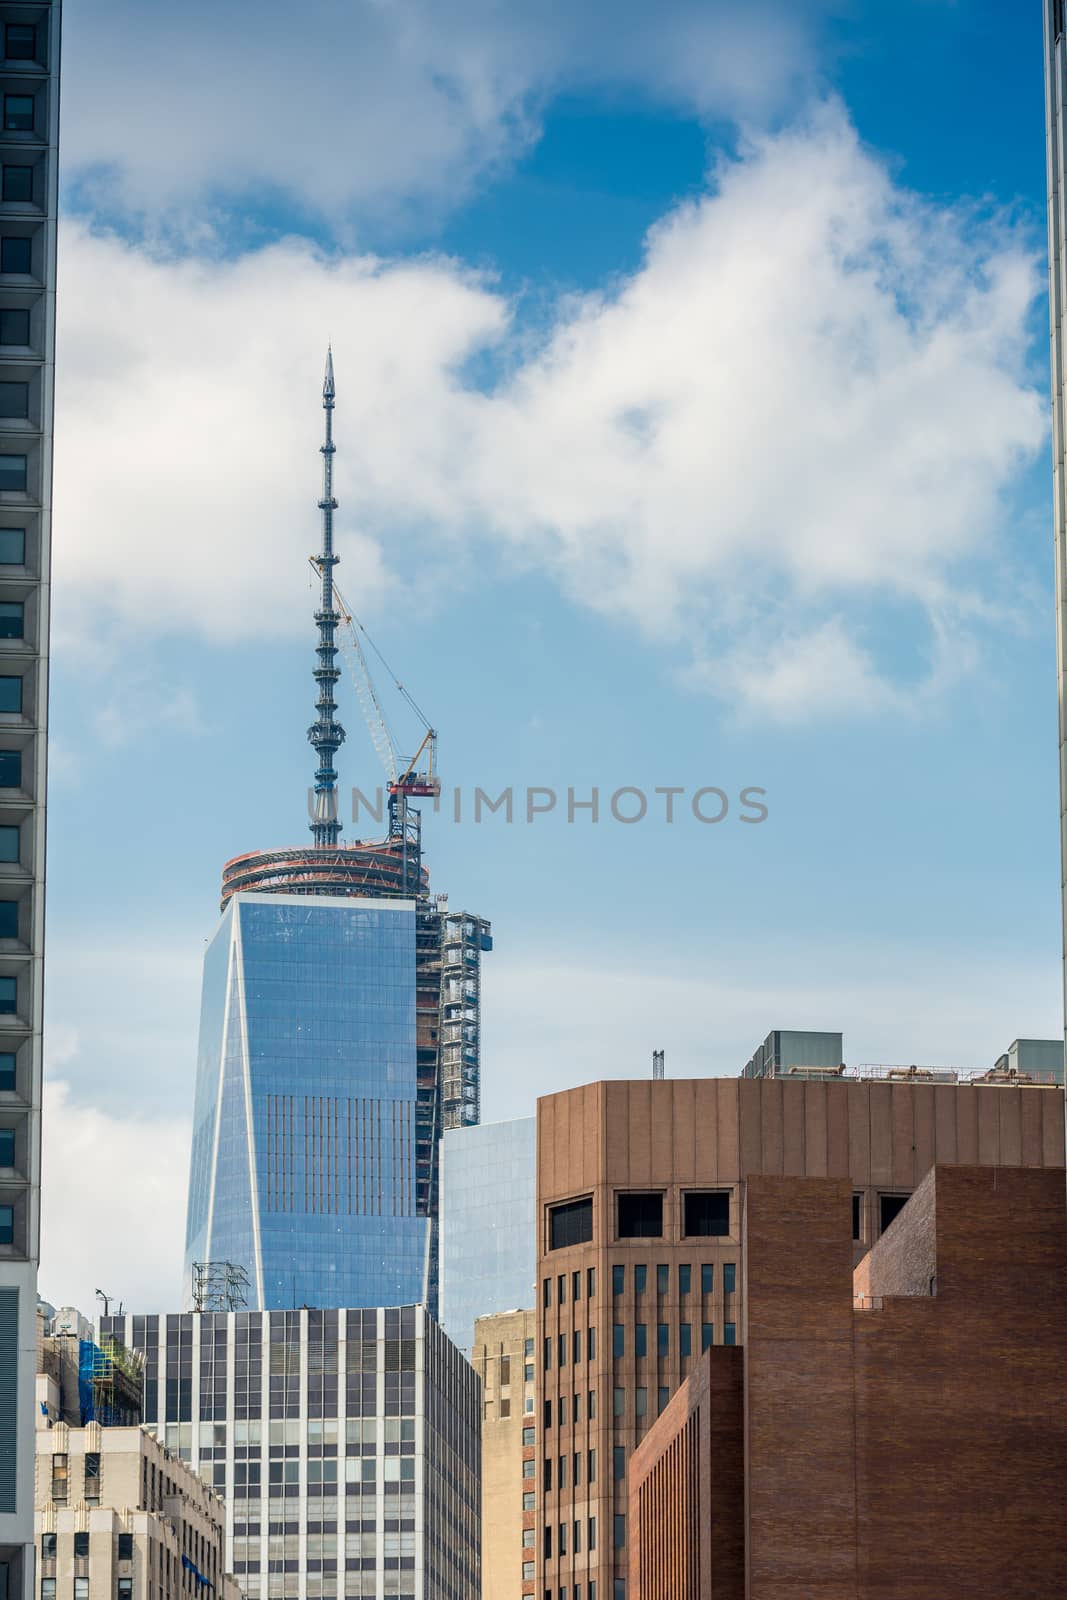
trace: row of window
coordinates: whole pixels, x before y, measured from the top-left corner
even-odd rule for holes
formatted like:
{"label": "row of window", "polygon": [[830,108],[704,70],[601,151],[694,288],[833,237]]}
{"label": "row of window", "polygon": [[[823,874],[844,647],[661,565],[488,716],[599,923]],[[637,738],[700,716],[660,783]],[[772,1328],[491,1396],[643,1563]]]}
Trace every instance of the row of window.
{"label": "row of window", "polygon": [[[647,1324],[637,1322],[633,1327],[633,1353],[636,1360],[645,1359],[648,1354]],[[670,1354],[670,1324],[660,1323],[656,1325],[656,1354],[658,1358],[667,1358]],[[692,1323],[684,1322],[678,1325],[679,1345],[678,1353],[681,1358],[692,1355]],[[613,1358],[618,1359],[626,1356],[626,1325],[616,1323],[613,1328]],[[714,1342],[714,1324],[704,1321],[701,1325],[701,1351],[708,1349]],[[724,1325],[724,1344],[736,1343],[736,1323],[727,1321]]]}
{"label": "row of window", "polygon": [[[89,1600],[89,1578],[85,1576],[76,1576],[73,1581],[73,1600]],[[133,1600],[133,1577],[119,1577],[117,1581],[117,1600]],[[57,1600],[56,1579],[52,1577],[42,1577],[40,1590],[41,1600]]]}
{"label": "row of window", "polygon": [[[572,1396],[560,1395],[557,1402],[557,1411],[559,1426],[566,1426],[569,1420],[575,1424],[582,1423],[582,1392],[575,1392]],[[596,1390],[590,1390],[587,1395],[586,1406],[586,1420],[593,1422],[596,1418]],[[546,1429],[552,1428],[553,1401],[546,1398],[543,1402],[543,1424]],[[524,1433],[524,1443],[526,1432],[532,1435],[533,1429],[526,1429]],[[533,1443],[532,1436],[528,1442]]]}
{"label": "row of window", "polygon": [[590,1363],[596,1360],[596,1327],[590,1327],[586,1332],[583,1340],[583,1330],[574,1330],[572,1334],[560,1333],[555,1341],[551,1335],[546,1335],[544,1339],[543,1356],[543,1368],[546,1372],[551,1370],[554,1345],[558,1353],[558,1367],[562,1368],[568,1365],[569,1356],[573,1353],[573,1364],[577,1365],[582,1363],[584,1350],[585,1360]]}
{"label": "row of window", "polygon": [[[573,1600],[583,1600],[583,1585],[575,1582],[568,1591],[568,1585],[562,1585],[558,1591],[558,1600],[569,1600],[569,1593],[573,1595]],[[585,1588],[589,1600],[597,1600],[597,1580],[590,1580]],[[620,1593],[620,1580],[616,1580],[615,1585],[614,1600],[625,1600],[625,1584],[623,1583]],[[525,1563],[523,1570],[524,1579],[535,1577],[534,1563]],[[553,1590],[547,1587],[544,1592],[544,1600],[553,1600]]]}
{"label": "row of window", "polygon": [[[637,1192],[617,1192],[615,1196],[616,1239],[661,1238],[664,1234],[664,1192],[641,1191]],[[683,1237],[690,1238],[729,1236],[730,1227],[730,1194],[728,1190],[697,1190],[684,1192],[682,1198]],[[549,1207],[549,1249],[553,1250],[591,1242],[593,1238],[593,1197],[585,1197]]]}
{"label": "row of window", "polygon": [[[133,1561],[134,1535],[130,1532],[120,1532],[117,1537],[117,1558],[119,1562]],[[41,1540],[41,1553],[42,1561],[56,1559],[58,1552],[58,1535],[53,1532],[43,1534]],[[76,1558],[88,1557],[90,1534],[86,1531],[74,1533],[73,1553]],[[86,1477],[99,1477],[99,1455],[95,1456],[95,1469],[90,1471],[90,1455],[86,1455]]]}
{"label": "row of window", "polygon": [[[557,1305],[564,1305],[567,1299],[568,1276],[570,1279],[570,1294],[572,1302],[577,1303],[582,1299],[582,1287],[584,1279],[587,1300],[595,1298],[596,1269],[591,1267],[584,1271],[576,1270],[569,1274],[558,1274],[556,1297]],[[552,1279],[545,1279],[543,1283],[543,1302],[546,1307],[552,1303]],[[532,1341],[526,1341],[529,1348],[528,1353],[532,1353]]]}
{"label": "row of window", "polygon": [[[640,1298],[647,1290],[648,1273],[647,1264],[637,1263],[632,1268],[634,1298]],[[679,1298],[689,1297],[692,1289],[692,1265],[682,1262],[677,1269]],[[700,1293],[706,1297],[714,1292],[714,1263],[701,1263],[700,1268]],[[656,1292],[661,1298],[670,1292],[670,1264],[661,1263],[656,1265]],[[619,1297],[625,1293],[627,1267],[618,1263],[612,1267],[612,1297]],[[733,1294],[736,1288],[736,1263],[727,1262],[722,1265],[722,1286],[724,1295]]]}
{"label": "row of window", "polygon": [[[596,1517],[590,1517],[586,1519],[577,1519],[571,1524],[564,1522],[558,1524],[558,1530],[555,1541],[557,1555],[561,1557],[569,1554],[581,1554],[583,1549],[583,1523],[585,1534],[585,1547],[588,1552],[596,1551]],[[544,1530],[544,1554],[546,1559],[553,1558],[553,1525],[546,1524]],[[568,1551],[568,1533],[570,1529],[570,1534]]]}
{"label": "row of window", "polygon": [[[559,1491],[568,1488],[568,1477],[571,1487],[582,1487],[582,1474],[583,1452],[575,1452],[572,1457],[561,1455],[557,1458],[545,1456],[543,1460],[543,1488],[550,1492],[553,1488],[553,1476],[555,1472],[555,1486]],[[585,1468],[585,1483],[592,1486],[597,1480],[597,1461],[596,1450],[592,1448],[584,1452]]]}

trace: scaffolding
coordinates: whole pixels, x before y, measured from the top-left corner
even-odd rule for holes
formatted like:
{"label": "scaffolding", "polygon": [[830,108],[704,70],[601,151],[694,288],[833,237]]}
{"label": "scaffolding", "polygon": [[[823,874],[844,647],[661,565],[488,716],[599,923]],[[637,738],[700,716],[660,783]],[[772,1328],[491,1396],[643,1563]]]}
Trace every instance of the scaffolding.
{"label": "scaffolding", "polygon": [[144,1358],[140,1352],[129,1350],[112,1336],[103,1336],[99,1345],[90,1340],[79,1340],[79,1405],[82,1425],[94,1421],[105,1427],[141,1424]]}

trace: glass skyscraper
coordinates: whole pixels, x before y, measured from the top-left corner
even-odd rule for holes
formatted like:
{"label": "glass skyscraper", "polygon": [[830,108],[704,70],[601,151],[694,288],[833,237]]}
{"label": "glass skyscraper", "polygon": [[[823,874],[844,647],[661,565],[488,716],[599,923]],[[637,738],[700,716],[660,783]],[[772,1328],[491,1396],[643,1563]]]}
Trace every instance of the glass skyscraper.
{"label": "glass skyscraper", "polygon": [[431,1220],[417,1193],[418,1076],[416,1008],[416,911],[413,901],[322,895],[241,893],[232,895],[205,957],[187,1225],[186,1276],[190,1293],[193,1262],[231,1262],[248,1274],[248,1305],[260,1309],[429,1303]]}

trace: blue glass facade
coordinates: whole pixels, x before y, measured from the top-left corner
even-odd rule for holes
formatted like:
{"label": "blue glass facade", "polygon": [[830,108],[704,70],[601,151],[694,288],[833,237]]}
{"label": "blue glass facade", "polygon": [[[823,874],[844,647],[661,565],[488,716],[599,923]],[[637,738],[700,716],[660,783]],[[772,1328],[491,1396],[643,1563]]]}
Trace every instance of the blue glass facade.
{"label": "blue glass facade", "polygon": [[470,1357],[476,1318],[505,1311],[533,1307],[536,1276],[536,1118],[532,1117],[445,1131],[441,1145],[440,1262],[440,1322],[449,1339]]}
{"label": "blue glass facade", "polygon": [[249,1304],[260,1309],[387,1305],[425,1301],[428,1281],[429,1223],[416,1206],[416,1039],[415,914],[412,902],[319,896],[245,894],[232,897],[205,958],[187,1225],[186,1282],[194,1260],[231,1261],[245,1267],[250,1281]]}

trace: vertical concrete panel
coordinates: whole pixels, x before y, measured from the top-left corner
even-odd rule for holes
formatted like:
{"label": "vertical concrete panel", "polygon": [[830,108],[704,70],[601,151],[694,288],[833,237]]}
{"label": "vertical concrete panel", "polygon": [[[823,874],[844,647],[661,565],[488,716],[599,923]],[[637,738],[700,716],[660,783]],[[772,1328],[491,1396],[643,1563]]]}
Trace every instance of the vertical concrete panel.
{"label": "vertical concrete panel", "polygon": [[1042,1101],[1047,1097],[1043,1094],[1030,1093],[1022,1096],[1020,1111],[1021,1135],[1021,1163],[1028,1166],[1039,1166],[1043,1164],[1043,1154],[1041,1133]]}
{"label": "vertical concrete panel", "polygon": [[999,1092],[999,1157],[1001,1165],[1018,1166],[1022,1164],[1022,1099],[1034,1091],[1018,1088],[1001,1088]]}
{"label": "vertical concrete panel", "polygon": [[634,1157],[630,1137],[630,1097],[631,1085],[627,1082],[607,1082],[602,1087],[604,1098],[604,1119],[606,1166],[605,1173],[608,1184],[614,1186],[629,1186],[633,1183]]}
{"label": "vertical concrete panel", "polygon": [[1055,1091],[1041,1092],[1042,1112],[1042,1133],[1044,1164],[1048,1166],[1064,1165],[1064,1140],[1065,1130],[1063,1100],[1061,1093]]}
{"label": "vertical concrete panel", "polygon": [[808,1090],[813,1086],[803,1082],[782,1081],[782,1172],[788,1176],[803,1176],[805,1171],[805,1105]]}
{"label": "vertical concrete panel", "polygon": [[850,1175],[849,1103],[847,1086],[841,1084],[828,1084],[826,1088],[827,1153],[827,1176],[844,1177]]}
{"label": "vertical concrete panel", "polygon": [[757,1086],[762,1089],[761,1161],[753,1170],[770,1175],[781,1175],[783,1171],[784,1152],[782,1085],[781,1080],[759,1080]]}
{"label": "vertical concrete panel", "polygon": [[706,1112],[707,1097],[700,1092],[702,1087],[699,1080],[676,1080],[670,1085],[674,1151],[673,1162],[676,1182],[694,1183],[697,1164],[696,1152],[698,1123]]}
{"label": "vertical concrete panel", "polygon": [[865,1083],[849,1083],[845,1089],[848,1119],[849,1161],[849,1173],[856,1186],[867,1186],[871,1181],[870,1108],[870,1085]]}
{"label": "vertical concrete panel", "polygon": [[910,1189],[915,1184],[915,1120],[917,1110],[913,1085],[893,1084],[890,1088],[890,1098],[892,1121],[892,1183],[896,1186]]}
{"label": "vertical concrete panel", "polygon": [[804,1085],[804,1173],[813,1177],[826,1177],[828,1170],[828,1142],[827,1109],[828,1086],[815,1082]]}
{"label": "vertical concrete panel", "polygon": [[931,1085],[916,1085],[913,1090],[914,1101],[912,1122],[913,1154],[913,1174],[908,1186],[914,1188],[934,1165],[936,1140],[935,1117],[935,1088]]}
{"label": "vertical concrete panel", "polygon": [[739,1079],[720,1079],[715,1082],[715,1099],[717,1122],[717,1171],[719,1181],[737,1183],[741,1176],[741,1165],[739,1111]]}
{"label": "vertical concrete panel", "polygon": [[955,1086],[941,1085],[933,1088],[934,1112],[934,1162],[941,1164],[955,1164],[958,1158],[957,1119],[957,1103],[960,1093]]}
{"label": "vertical concrete panel", "polygon": [[764,1083],[757,1080],[741,1079],[737,1081],[742,1169],[740,1176],[744,1178],[749,1172],[760,1172],[764,1145],[763,1128]]}
{"label": "vertical concrete panel", "polygon": [[957,1161],[961,1164],[976,1164],[979,1160],[977,1091],[973,1088],[968,1087],[956,1090],[957,1140]]}
{"label": "vertical concrete panel", "polygon": [[893,1169],[893,1142],[892,1097],[889,1085],[878,1082],[869,1084],[870,1148],[870,1182],[874,1185],[890,1185],[894,1184]]}
{"label": "vertical concrete panel", "polygon": [[977,1099],[979,1163],[985,1165],[999,1165],[1000,1155],[999,1132],[999,1097],[1004,1092],[1001,1088],[977,1087],[974,1091]]}

